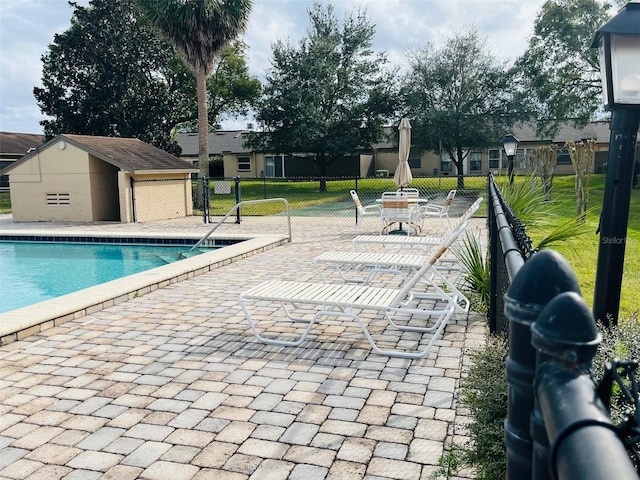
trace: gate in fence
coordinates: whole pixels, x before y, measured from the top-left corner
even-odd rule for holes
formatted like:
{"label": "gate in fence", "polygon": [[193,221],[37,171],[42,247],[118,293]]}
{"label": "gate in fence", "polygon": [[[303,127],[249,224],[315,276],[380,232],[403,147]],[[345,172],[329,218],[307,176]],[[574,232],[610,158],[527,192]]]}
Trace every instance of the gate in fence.
{"label": "gate in fence", "polygon": [[[488,217],[490,237],[491,297],[490,327],[493,332],[508,332],[509,350],[506,365],[508,388],[508,410],[505,425],[505,441],[507,452],[507,476],[508,480],[537,479],[637,479],[638,475],[629,454],[638,459],[637,447],[640,437],[638,389],[634,374],[639,362],[631,361],[614,364],[598,388],[591,374],[592,361],[601,338],[590,310],[582,299],[575,275],[562,255],[550,250],[535,252],[523,226],[507,205],[491,174],[488,181]],[[608,410],[614,377],[619,388],[625,390],[633,412],[621,426],[614,426]]]}

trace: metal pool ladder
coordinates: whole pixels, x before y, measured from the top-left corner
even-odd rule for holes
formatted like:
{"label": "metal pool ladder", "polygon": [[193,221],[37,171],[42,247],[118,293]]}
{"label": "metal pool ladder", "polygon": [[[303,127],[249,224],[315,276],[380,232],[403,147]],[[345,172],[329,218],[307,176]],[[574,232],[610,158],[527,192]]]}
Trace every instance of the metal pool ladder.
{"label": "metal pool ladder", "polygon": [[211,234],[242,206],[246,205],[264,203],[283,202],[286,208],[288,232],[288,241],[291,242],[291,227],[290,206],[288,201],[284,198],[267,198],[269,199],[251,200],[238,202],[235,206],[230,209],[228,213],[199,240],[190,250],[191,251],[197,248],[208,239]]}

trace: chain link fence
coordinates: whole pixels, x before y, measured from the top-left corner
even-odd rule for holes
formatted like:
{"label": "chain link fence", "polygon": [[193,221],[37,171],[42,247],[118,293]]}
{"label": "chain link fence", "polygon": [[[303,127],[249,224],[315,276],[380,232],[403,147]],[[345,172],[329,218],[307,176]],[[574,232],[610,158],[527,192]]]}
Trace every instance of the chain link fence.
{"label": "chain link fence", "polygon": [[[175,207],[161,221],[179,224],[216,224],[240,201],[282,198],[289,202],[292,226],[322,223],[328,227],[333,225],[345,228],[356,228],[356,207],[349,191],[355,190],[363,205],[376,204],[385,192],[399,190],[392,178],[320,177],[268,178],[236,178],[223,178],[191,179],[189,205],[181,215],[174,214]],[[425,198],[436,205],[442,205],[449,191],[455,189],[456,195],[449,209],[449,217],[459,217],[480,196],[484,196],[487,189],[487,176],[465,176],[462,180],[465,188],[459,188],[457,176],[430,176],[414,178],[409,187],[418,189],[420,198]],[[136,181],[133,185],[132,199],[135,215],[135,221],[141,223],[158,219],[154,211],[167,211],[167,205],[175,206],[181,193],[174,188],[178,180],[153,180],[165,183],[165,188],[153,188],[145,181]],[[282,203],[268,202],[242,206],[237,213],[226,219],[224,223],[239,223],[267,231],[279,231],[288,219]],[[447,226],[441,218],[426,218],[422,226],[423,234],[442,231]],[[360,233],[379,233],[379,219],[372,217],[362,218]]]}

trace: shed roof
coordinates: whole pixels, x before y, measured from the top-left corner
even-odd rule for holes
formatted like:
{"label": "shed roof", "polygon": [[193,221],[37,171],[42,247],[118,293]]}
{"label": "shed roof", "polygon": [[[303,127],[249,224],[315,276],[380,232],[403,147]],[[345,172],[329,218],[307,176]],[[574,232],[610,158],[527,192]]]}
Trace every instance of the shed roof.
{"label": "shed roof", "polygon": [[18,133],[6,132],[0,132],[0,154],[3,156],[14,157],[18,158],[28,153],[29,149],[37,147],[41,145],[45,142],[45,136],[37,134]]}
{"label": "shed roof", "polygon": [[[133,173],[137,173],[151,170],[156,171],[160,170],[173,171],[197,171],[191,164],[155,147],[135,138],[124,138],[63,134],[54,138],[37,150],[41,151],[64,141],[81,149],[92,155],[125,171]],[[38,152],[31,152],[13,165],[4,169],[2,173],[7,173],[16,166],[26,161]]]}

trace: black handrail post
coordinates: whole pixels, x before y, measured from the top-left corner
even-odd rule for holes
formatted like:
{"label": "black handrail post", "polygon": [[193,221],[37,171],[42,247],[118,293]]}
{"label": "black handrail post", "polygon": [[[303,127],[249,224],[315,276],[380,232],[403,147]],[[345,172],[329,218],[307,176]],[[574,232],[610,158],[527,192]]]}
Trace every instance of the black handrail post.
{"label": "black handrail post", "polygon": [[507,450],[507,480],[532,479],[533,451],[533,441],[530,427],[534,403],[533,383],[535,371],[536,352],[531,343],[531,326],[547,303],[561,292],[580,292],[576,278],[566,260],[559,254],[553,251],[547,250],[532,255],[516,274],[505,296],[505,313],[509,321],[509,353],[506,362],[506,373],[508,385],[508,410],[505,425],[505,442]]}
{"label": "black handrail post", "polygon": [[599,396],[591,374],[592,361],[601,340],[593,315],[581,296],[573,291],[557,295],[545,308],[532,326],[532,341],[537,350],[537,366],[535,382],[535,393],[549,438],[547,478],[562,480],[585,478],[592,480],[619,479],[637,479],[638,475],[611,421],[609,412]]}
{"label": "black handrail post", "polygon": [[135,180],[133,176],[131,177],[130,178],[131,192],[132,214],[132,222],[135,223],[137,222],[136,213],[136,207],[135,186]]}
{"label": "black handrail post", "polygon": [[[238,176],[234,177],[235,187],[234,194],[235,192],[235,197],[236,205],[240,203],[241,199],[240,186],[240,178],[241,177]],[[240,207],[238,207],[236,211],[236,224],[240,224],[241,222],[241,216]]]}

